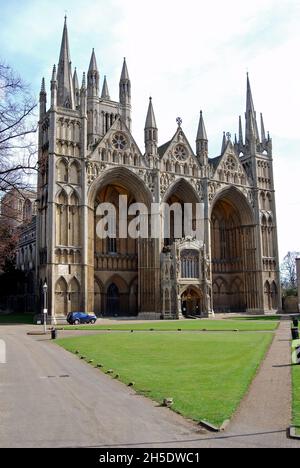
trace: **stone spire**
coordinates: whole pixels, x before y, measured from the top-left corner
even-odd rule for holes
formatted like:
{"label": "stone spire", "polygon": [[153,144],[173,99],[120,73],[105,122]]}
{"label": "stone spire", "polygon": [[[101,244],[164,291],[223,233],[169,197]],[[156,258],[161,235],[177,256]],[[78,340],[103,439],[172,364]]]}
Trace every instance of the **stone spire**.
{"label": "stone spire", "polygon": [[67,18],[65,16],[65,20],[62,39],[60,55],[57,74],[58,87],[57,106],[73,109],[75,108],[74,99],[73,87],[73,83],[71,69],[71,64],[69,43],[68,36],[67,22]]}
{"label": "stone spire", "polygon": [[201,110],[200,113],[200,118],[199,123],[197,136],[197,140],[204,140],[208,141],[207,135],[203,118],[203,114]]}
{"label": "stone spire", "polygon": [[208,161],[208,140],[205,126],[202,111],[200,111],[200,116],[198,129],[196,143],[196,152],[199,159],[200,164],[203,165],[207,165]]}
{"label": "stone spire", "polygon": [[75,105],[77,108],[80,104],[80,90],[78,78],[77,74],[77,70],[75,67],[73,78],[73,87],[74,91]]}
{"label": "stone spire", "polygon": [[156,121],[153,108],[152,101],[152,97],[150,97],[149,100],[149,104],[147,116],[146,120],[145,129],[157,129]]}
{"label": "stone spire", "polygon": [[74,90],[79,89],[79,84],[77,72],[77,70],[75,67],[73,78],[73,84]]}
{"label": "stone spire", "polygon": [[80,96],[80,103],[81,115],[86,117],[87,111],[87,96],[86,81],[86,77],[85,73],[83,73],[82,86],[81,85]]}
{"label": "stone spire", "polygon": [[152,156],[156,154],[157,152],[158,135],[158,131],[155,116],[152,102],[152,98],[150,96],[149,100],[149,104],[148,109],[145,126],[145,145],[146,153],[148,156]]}
{"label": "stone spire", "polygon": [[130,81],[127,65],[125,56],[124,59],[123,66],[121,76],[121,81]]}
{"label": "stone spire", "polygon": [[266,135],[264,123],[263,115],[262,113],[260,114],[261,118],[261,139],[263,145],[266,141]]}
{"label": "stone spire", "polygon": [[239,140],[238,142],[240,146],[240,148],[243,148],[244,144],[243,132],[242,123],[242,119],[240,115],[239,118]]}
{"label": "stone spire", "polygon": [[227,145],[226,133],[224,132],[223,131],[222,147],[221,151],[221,155],[223,155],[226,149]]}
{"label": "stone spire", "polygon": [[103,88],[102,89],[101,98],[106,100],[110,100],[110,96],[108,88],[107,79],[107,78],[108,77],[104,76]]}
{"label": "stone spire", "polygon": [[99,87],[100,75],[98,70],[96,58],[94,49],[93,48],[89,67],[88,76],[88,84],[87,82],[88,97],[98,97],[99,95]]}
{"label": "stone spire", "polygon": [[120,80],[119,89],[119,97],[121,108],[121,115],[122,119],[126,124],[131,131],[131,82],[129,76],[126,60],[126,58],[124,58],[123,66]]}
{"label": "stone spire", "polygon": [[52,74],[51,85],[51,108],[55,108],[57,105],[57,93],[58,89],[57,76],[56,65],[54,65]]}
{"label": "stone spire", "polygon": [[47,96],[45,84],[45,80],[46,79],[42,78],[42,82],[41,87],[39,103],[40,101],[40,117],[44,116],[46,113],[47,100]]}
{"label": "stone spire", "polygon": [[247,72],[247,93],[246,112],[245,117],[246,115],[246,145],[250,145],[252,143],[256,144],[259,138],[258,129],[255,110],[253,100],[251,88],[249,75]]}

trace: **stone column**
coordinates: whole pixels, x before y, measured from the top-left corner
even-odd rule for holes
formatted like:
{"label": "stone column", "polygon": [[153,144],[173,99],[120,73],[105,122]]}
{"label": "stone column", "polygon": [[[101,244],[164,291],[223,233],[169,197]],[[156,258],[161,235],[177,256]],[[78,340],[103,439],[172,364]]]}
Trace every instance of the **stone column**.
{"label": "stone column", "polygon": [[298,310],[300,313],[300,258],[297,258],[296,261],[297,278],[298,295]]}

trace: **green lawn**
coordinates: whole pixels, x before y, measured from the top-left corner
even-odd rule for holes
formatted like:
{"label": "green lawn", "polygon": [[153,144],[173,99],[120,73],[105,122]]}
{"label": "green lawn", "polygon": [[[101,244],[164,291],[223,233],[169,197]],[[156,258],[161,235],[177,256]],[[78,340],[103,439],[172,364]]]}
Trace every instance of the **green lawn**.
{"label": "green lawn", "polygon": [[[298,428],[297,432],[300,436],[300,366],[298,366],[294,365],[292,369],[293,396],[292,394],[293,400],[293,405],[292,409],[293,413],[293,426],[299,427]],[[300,345],[300,340],[295,340],[292,345],[293,357],[293,363],[295,363],[295,357],[294,353],[295,351],[295,347]]]}
{"label": "green lawn", "polygon": [[233,415],[255,374],[273,338],[273,333],[250,333],[238,334],[234,333],[218,334],[166,333],[162,334],[152,333],[110,333],[62,339],[57,342],[70,352],[77,353],[88,361],[93,360],[93,365],[102,364],[104,372],[111,369],[120,376],[119,379],[126,384],[133,382],[136,391],[160,403],[165,398],[170,397],[174,398],[174,410],[197,421],[204,419],[219,426]]}
{"label": "green lawn", "polygon": [[0,325],[3,324],[33,324],[33,320],[34,316],[33,314],[14,314],[4,315],[0,314]]}
{"label": "green lawn", "polygon": [[243,331],[274,331],[278,327],[279,321],[267,321],[227,320],[214,320],[204,319],[202,320],[165,321],[142,323],[136,323],[128,324],[120,323],[116,325],[95,325],[91,326],[87,325],[79,326],[67,326],[63,329],[82,330],[119,330],[124,331],[128,330],[145,331],[151,329],[157,331],[175,331],[179,329],[185,330],[196,331],[206,330],[209,331],[232,331],[236,330]]}
{"label": "green lawn", "polygon": [[[279,315],[268,315],[266,316],[255,316],[249,317],[251,316],[243,317],[244,316],[235,317],[235,320],[239,320],[254,321],[276,321],[278,322],[280,320],[281,316]],[[232,320],[231,316],[230,318],[227,318],[227,320]]]}

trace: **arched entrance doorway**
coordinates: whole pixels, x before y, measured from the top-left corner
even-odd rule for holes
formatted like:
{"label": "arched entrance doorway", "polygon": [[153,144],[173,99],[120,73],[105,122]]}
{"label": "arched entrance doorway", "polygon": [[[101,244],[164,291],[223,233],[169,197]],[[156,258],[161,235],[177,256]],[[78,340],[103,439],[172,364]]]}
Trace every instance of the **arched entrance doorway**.
{"label": "arched entrance doorway", "polygon": [[[142,227],[136,223],[137,218],[141,213],[144,230],[149,234],[150,215],[143,215],[137,207],[135,211],[136,204],[140,203],[147,207],[149,214],[152,199],[151,195],[141,179],[124,167],[107,170],[90,188],[89,199],[90,208],[89,213],[89,272],[88,276],[89,286],[89,291],[93,292],[89,297],[90,304],[89,309],[93,310],[101,305],[101,315],[136,316],[140,310],[145,311],[148,305],[150,311],[154,308],[157,289],[153,280],[155,276],[152,272],[152,263],[148,260],[154,258],[152,250],[154,246],[150,239],[140,239],[138,235]],[[105,236],[99,236],[99,224],[108,214],[106,206],[110,206],[114,215],[114,222]],[[97,282],[91,280],[96,277],[106,287],[100,292]],[[137,234],[135,239],[131,234],[134,230],[135,225]],[[142,279],[142,289],[137,282],[137,278]],[[104,211],[100,213],[99,206],[102,206]],[[148,261],[145,269],[145,256]],[[145,304],[146,298],[149,304]],[[127,212],[130,207],[130,214]]]}
{"label": "arched entrance doorway", "polygon": [[201,291],[192,287],[190,287],[184,291],[181,296],[181,304],[182,312],[183,316],[187,317],[192,316],[200,316],[203,311],[203,295]]}
{"label": "arched entrance doorway", "polygon": [[256,247],[253,211],[244,195],[238,190],[232,187],[223,191],[214,202],[211,212],[211,251],[213,283],[213,303],[215,312],[243,312],[249,309],[259,309],[259,292],[257,287],[256,262]]}
{"label": "arched entrance doorway", "polygon": [[108,316],[119,316],[120,314],[120,295],[119,290],[116,284],[112,283],[109,287],[107,293],[107,304],[106,311]]}

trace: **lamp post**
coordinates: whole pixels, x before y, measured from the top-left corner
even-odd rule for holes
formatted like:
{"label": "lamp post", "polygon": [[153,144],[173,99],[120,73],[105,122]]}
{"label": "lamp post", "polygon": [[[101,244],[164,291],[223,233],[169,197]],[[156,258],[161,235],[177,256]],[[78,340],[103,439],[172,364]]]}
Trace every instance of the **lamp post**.
{"label": "lamp post", "polygon": [[48,314],[47,307],[47,294],[48,288],[46,280],[43,287],[44,299],[44,307],[43,311],[44,319],[44,332],[46,335],[47,331],[47,312]]}

